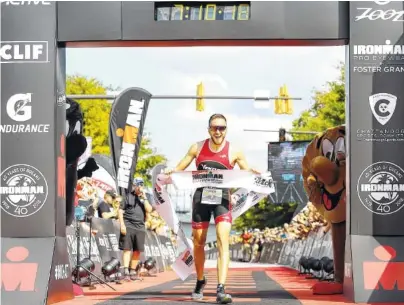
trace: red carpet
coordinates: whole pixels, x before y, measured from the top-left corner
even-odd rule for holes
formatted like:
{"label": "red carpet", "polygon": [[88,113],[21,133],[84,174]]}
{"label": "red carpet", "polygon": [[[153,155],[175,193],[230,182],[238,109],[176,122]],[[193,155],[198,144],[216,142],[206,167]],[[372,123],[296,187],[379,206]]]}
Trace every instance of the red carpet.
{"label": "red carpet", "polygon": [[[267,275],[279,284],[284,289],[291,294],[300,301],[302,305],[322,305],[345,304],[360,304],[347,301],[344,296],[341,295],[325,296],[312,295],[311,287],[318,281],[314,280],[309,280],[304,277],[306,276],[297,276],[297,271],[286,267],[272,267],[266,269]],[[370,305],[404,305],[404,301],[400,303],[373,303]]]}
{"label": "red carpet", "polygon": [[[231,268],[228,275],[227,291],[233,295],[233,303],[249,305],[257,304],[272,305],[332,305],[355,304],[346,300],[342,295],[332,296],[316,296],[312,294],[311,287],[316,281],[307,279],[303,276],[298,276],[297,271],[284,267],[260,267],[256,265],[252,268]],[[161,273],[154,277],[146,277],[143,281],[131,282],[121,285],[111,284],[118,291],[113,291],[106,286],[97,285],[95,290],[84,289],[84,296],[58,304],[63,305],[123,305],[152,304],[164,302],[175,305],[186,304],[215,303],[216,277],[216,269],[207,269],[206,275],[208,280],[208,284],[205,290],[205,299],[201,302],[195,302],[190,299],[190,294],[195,284],[195,277],[191,276],[184,282],[179,279],[173,271]],[[378,303],[373,305],[404,305],[404,302],[386,304]]]}

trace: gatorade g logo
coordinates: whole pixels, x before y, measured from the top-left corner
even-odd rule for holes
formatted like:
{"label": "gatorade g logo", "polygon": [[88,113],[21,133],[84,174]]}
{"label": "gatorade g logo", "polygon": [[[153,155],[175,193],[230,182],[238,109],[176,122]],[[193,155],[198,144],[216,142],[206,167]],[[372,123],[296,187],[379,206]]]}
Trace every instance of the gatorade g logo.
{"label": "gatorade g logo", "polygon": [[24,247],[13,247],[6,252],[6,257],[10,263],[1,263],[1,272],[2,290],[7,291],[20,291],[31,292],[35,291],[35,284],[38,267],[38,263],[23,263],[23,261],[29,257],[29,251]]}
{"label": "gatorade g logo", "polygon": [[391,262],[396,256],[396,250],[390,246],[379,246],[373,250],[375,256],[380,262],[363,262],[364,278],[364,288],[367,290],[383,290],[387,291],[392,290],[399,290],[404,291],[404,262]]}
{"label": "gatorade g logo", "polygon": [[144,106],[144,100],[139,101],[131,99],[126,120],[126,124],[123,130],[121,127],[116,130],[116,135],[119,137],[123,137],[123,140],[121,149],[121,153],[119,161],[117,177],[118,186],[125,189],[128,189],[130,185],[130,173],[133,166],[133,159],[135,152],[137,139]]}
{"label": "gatorade g logo", "polygon": [[193,261],[193,256],[191,254],[190,250],[187,250],[184,254],[182,258],[182,260],[186,265],[190,267],[191,265],[192,267]]}
{"label": "gatorade g logo", "polygon": [[31,104],[32,102],[32,93],[25,93],[23,94],[16,94],[10,97],[7,103],[6,110],[9,117],[13,120],[19,122],[23,122],[31,119],[32,115],[32,108]]}

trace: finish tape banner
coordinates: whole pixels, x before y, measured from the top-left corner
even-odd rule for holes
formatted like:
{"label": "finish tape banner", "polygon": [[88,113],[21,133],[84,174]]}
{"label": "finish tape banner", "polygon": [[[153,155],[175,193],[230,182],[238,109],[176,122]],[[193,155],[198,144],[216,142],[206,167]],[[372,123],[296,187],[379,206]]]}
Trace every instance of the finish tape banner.
{"label": "finish tape banner", "polygon": [[118,193],[125,196],[131,189],[141,143],[144,125],[149,103],[151,98],[151,94],[145,90],[140,88],[129,88],[121,93],[115,100],[112,107],[110,115],[109,135],[110,147],[116,178]]}
{"label": "finish tape banner", "polygon": [[[275,191],[271,173],[267,172],[260,175],[255,174],[249,171],[239,170],[217,170],[213,171],[191,171],[175,172],[169,176],[164,174],[158,174],[156,182],[153,191],[155,207],[160,216],[164,219],[168,226],[177,234],[179,229],[179,221],[172,204],[169,195],[164,186],[168,184],[173,184],[179,190],[183,190],[201,188],[207,188],[220,189],[225,188],[229,189],[234,188],[241,188],[232,195],[232,202],[235,198],[234,204],[236,209],[232,211],[232,216],[234,220],[257,203],[263,198]],[[215,191],[211,195],[215,197]]]}

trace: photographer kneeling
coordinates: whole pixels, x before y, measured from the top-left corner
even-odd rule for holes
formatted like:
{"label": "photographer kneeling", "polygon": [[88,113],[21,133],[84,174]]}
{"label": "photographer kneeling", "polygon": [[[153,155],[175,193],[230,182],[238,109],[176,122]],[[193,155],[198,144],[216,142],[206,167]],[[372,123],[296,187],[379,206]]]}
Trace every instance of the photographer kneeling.
{"label": "photographer kneeling", "polygon": [[152,207],[146,198],[143,187],[144,187],[144,182],[142,178],[134,178],[132,192],[127,195],[119,210],[119,219],[121,231],[119,246],[123,253],[124,276],[126,280],[130,280],[132,276],[136,275],[135,269],[139,261],[140,253],[144,251],[144,247],[146,232],[145,221],[146,217],[146,213],[150,213],[152,211]]}

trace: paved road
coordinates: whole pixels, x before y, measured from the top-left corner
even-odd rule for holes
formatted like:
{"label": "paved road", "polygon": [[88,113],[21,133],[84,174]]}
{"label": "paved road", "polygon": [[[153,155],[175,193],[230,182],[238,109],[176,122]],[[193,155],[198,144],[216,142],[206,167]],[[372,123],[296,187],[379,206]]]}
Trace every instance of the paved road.
{"label": "paved road", "polygon": [[[226,291],[232,295],[234,299],[233,303],[242,304],[256,304],[261,303],[271,305],[298,305],[302,304],[282,288],[266,274],[265,269],[272,265],[256,265],[232,262],[226,287]],[[102,305],[121,305],[152,304],[164,302],[175,305],[184,304],[198,304],[202,303],[215,304],[216,298],[217,272],[213,269],[217,266],[215,261],[208,261],[206,264],[207,271],[206,275],[208,283],[204,291],[205,296],[203,301],[195,302],[190,299],[190,294],[195,284],[195,275],[191,276],[184,282],[178,279],[171,280],[160,284],[142,289],[111,299],[96,304]]]}

